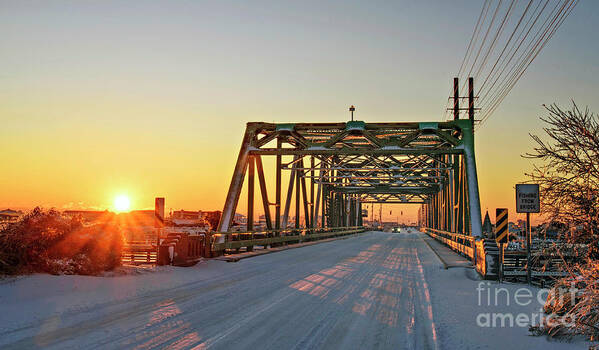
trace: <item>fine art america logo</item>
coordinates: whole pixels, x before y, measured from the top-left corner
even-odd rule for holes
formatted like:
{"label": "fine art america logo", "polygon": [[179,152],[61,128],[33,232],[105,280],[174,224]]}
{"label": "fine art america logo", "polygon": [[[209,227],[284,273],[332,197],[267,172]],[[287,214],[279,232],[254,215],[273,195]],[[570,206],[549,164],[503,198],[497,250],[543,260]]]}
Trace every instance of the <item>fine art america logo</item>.
{"label": "fine art america logo", "polygon": [[478,306],[481,311],[476,317],[476,324],[480,327],[490,328],[499,327],[527,327],[534,326],[538,327],[553,326],[559,324],[568,327],[573,326],[575,321],[571,315],[567,314],[561,316],[553,314],[544,314],[543,308],[547,301],[551,304],[573,307],[579,290],[573,284],[568,288],[559,288],[555,290],[520,287],[516,289],[512,288],[500,287],[489,282],[480,282],[476,288],[478,296]]}

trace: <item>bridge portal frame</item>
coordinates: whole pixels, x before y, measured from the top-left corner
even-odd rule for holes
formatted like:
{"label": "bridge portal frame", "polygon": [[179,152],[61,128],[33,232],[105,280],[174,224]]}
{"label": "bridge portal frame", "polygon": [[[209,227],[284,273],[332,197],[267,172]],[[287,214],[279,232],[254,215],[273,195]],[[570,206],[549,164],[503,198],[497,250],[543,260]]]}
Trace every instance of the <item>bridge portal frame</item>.
{"label": "bridge portal frame", "polygon": [[[317,228],[319,213],[322,217],[320,227],[360,226],[362,203],[414,203],[422,205],[420,218],[427,227],[480,237],[482,233],[482,225],[472,122],[466,118],[443,122],[366,123],[362,121],[352,121],[337,123],[280,123],[248,122],[246,128],[217,231],[225,234],[231,228],[246,174],[248,175],[248,232],[253,228],[254,185],[255,174],[258,178],[267,229],[276,231],[287,228],[291,201],[295,190],[295,227],[300,229],[300,209],[304,211],[304,228]],[[262,156],[276,156],[275,200],[272,204],[269,200],[262,160]],[[282,170],[291,171],[284,206],[282,200]],[[275,207],[273,220],[270,206]],[[291,161],[284,161],[284,157],[292,157]],[[310,181],[308,193],[306,180]]]}

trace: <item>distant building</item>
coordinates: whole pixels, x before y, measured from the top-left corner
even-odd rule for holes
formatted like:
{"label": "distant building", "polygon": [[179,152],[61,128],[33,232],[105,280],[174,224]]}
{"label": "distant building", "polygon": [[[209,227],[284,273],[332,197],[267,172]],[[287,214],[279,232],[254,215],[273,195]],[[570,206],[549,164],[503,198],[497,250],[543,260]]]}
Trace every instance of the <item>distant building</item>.
{"label": "distant building", "polygon": [[258,219],[258,221],[257,225],[254,226],[254,230],[265,230],[267,229],[266,220],[266,216],[264,215],[260,215]]}
{"label": "distant building", "polygon": [[[221,211],[200,211],[179,210],[177,211],[172,211],[169,219],[173,225],[183,227],[183,226],[192,227],[196,227],[194,226],[205,228],[205,231],[216,230],[221,216]],[[235,219],[237,220],[237,213]]]}
{"label": "distant building", "polygon": [[234,221],[240,223],[247,223],[247,219],[246,215],[244,215],[240,213],[235,213],[234,217]]}
{"label": "distant building", "polygon": [[205,219],[210,225],[212,231],[216,231],[221,217],[222,213],[221,211],[204,211],[202,212],[203,214]]}
{"label": "distant building", "polygon": [[118,214],[107,210],[103,211],[83,210],[65,210],[62,214],[71,217],[80,217],[84,222],[91,223],[101,223],[112,222],[129,226],[150,226],[154,227],[156,218],[154,210],[135,210],[128,212],[118,213]]}
{"label": "distant building", "polygon": [[205,222],[201,211],[195,211],[179,210],[177,211],[173,211],[171,215],[171,221],[176,225],[203,225]]}
{"label": "distant building", "polygon": [[23,215],[23,212],[10,209],[6,209],[1,211],[0,212],[0,222],[13,222],[18,221],[19,217]]}
{"label": "distant building", "polygon": [[107,210],[103,211],[85,210],[67,210],[63,211],[63,215],[70,217],[79,217],[85,222],[91,223],[104,222],[109,221],[114,219],[116,214],[112,213]]}
{"label": "distant building", "polygon": [[134,210],[127,213],[122,213],[118,214],[120,220],[125,219],[126,223],[131,224],[138,226],[150,226],[154,227],[156,223],[156,216],[154,210]]}
{"label": "distant building", "polygon": [[508,231],[511,233],[515,233],[513,234],[519,235],[521,231],[517,224],[513,222],[509,222],[508,225]]}
{"label": "distant building", "polygon": [[171,218],[175,219],[194,220],[199,220],[201,217],[201,211],[200,211],[199,211],[177,210],[179,211],[173,211],[171,214]]}
{"label": "distant building", "polygon": [[517,224],[521,232],[526,232],[526,221],[521,219],[518,219],[517,222]]}
{"label": "distant building", "polygon": [[568,227],[564,224],[556,221],[551,221],[553,222],[546,223],[540,226],[538,231],[539,231],[539,238],[548,239],[558,239],[560,235],[568,231]]}

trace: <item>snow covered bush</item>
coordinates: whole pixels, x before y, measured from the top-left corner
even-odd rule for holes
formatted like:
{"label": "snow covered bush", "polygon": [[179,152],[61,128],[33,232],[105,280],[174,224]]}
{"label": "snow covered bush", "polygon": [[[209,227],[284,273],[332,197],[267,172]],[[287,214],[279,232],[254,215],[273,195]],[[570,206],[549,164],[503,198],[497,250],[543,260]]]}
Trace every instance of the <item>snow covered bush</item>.
{"label": "snow covered bush", "polygon": [[55,210],[45,210],[36,208],[18,221],[0,230],[0,274],[17,274],[35,272],[45,272],[55,274],[95,274],[112,269],[120,265],[123,245],[123,236],[118,226],[109,223],[105,224],[86,225],[80,219],[67,217]]}
{"label": "snow covered bush", "polygon": [[576,265],[568,277],[558,280],[549,292],[547,300],[544,306],[547,321],[540,327],[531,330],[537,335],[546,334],[552,337],[561,338],[571,338],[578,335],[594,340],[599,339],[599,262],[589,259],[586,263]]}

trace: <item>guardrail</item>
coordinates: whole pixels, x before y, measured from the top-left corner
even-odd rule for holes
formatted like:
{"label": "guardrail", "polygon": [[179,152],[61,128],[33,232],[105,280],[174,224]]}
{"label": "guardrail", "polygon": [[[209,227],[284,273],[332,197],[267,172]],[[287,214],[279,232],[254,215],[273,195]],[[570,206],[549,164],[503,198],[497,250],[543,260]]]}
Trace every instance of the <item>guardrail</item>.
{"label": "guardrail", "polygon": [[[531,283],[543,287],[549,282],[555,278],[564,277],[569,274],[564,267],[565,264],[571,264],[580,261],[580,257],[575,255],[567,254],[554,255],[545,253],[533,252],[531,263]],[[503,279],[514,282],[527,282],[527,259],[526,252],[518,251],[505,251],[503,262]]]}
{"label": "guardrail", "polygon": [[[250,251],[254,246],[304,242],[363,232],[367,229],[363,226],[355,226],[351,227],[315,228],[293,229],[270,230],[264,231],[225,233],[213,233],[212,253],[216,255],[221,255],[228,250],[239,249],[245,247]],[[224,243],[216,243],[223,238],[224,235]]]}
{"label": "guardrail", "polygon": [[475,256],[475,238],[471,236],[455,233],[429,228],[425,228],[425,232],[430,236],[435,239],[441,242],[449,247],[453,250],[467,257],[471,260],[474,260]]}
{"label": "guardrail", "polygon": [[123,263],[134,264],[155,264],[157,261],[157,249],[156,245],[143,241],[134,241],[132,242],[128,242],[124,245],[121,260]]}
{"label": "guardrail", "polygon": [[425,233],[472,261],[477,271],[486,279],[495,279],[497,275],[498,269],[497,249],[487,240],[477,240],[472,236],[455,233],[429,228],[424,228]]}
{"label": "guardrail", "polygon": [[197,234],[190,234],[186,232],[170,232],[161,241],[158,252],[158,265],[166,265],[170,264],[178,266],[190,266],[198,262],[201,258],[210,256],[210,252],[206,250],[209,235],[205,233]]}
{"label": "guardrail", "polygon": [[[526,252],[520,251],[505,251],[503,257],[503,265],[499,263],[499,248],[493,239],[480,239],[475,241],[475,237],[428,228],[424,228],[425,233],[473,261],[477,271],[486,279],[497,279],[502,269],[503,280],[508,280],[514,282],[527,282],[527,259]],[[531,283],[542,287],[554,278],[566,276],[567,272],[562,268],[565,262],[571,263],[580,258],[576,254],[572,253],[549,254],[544,252],[537,251],[531,260]],[[562,244],[562,248],[568,248],[568,244]]]}

